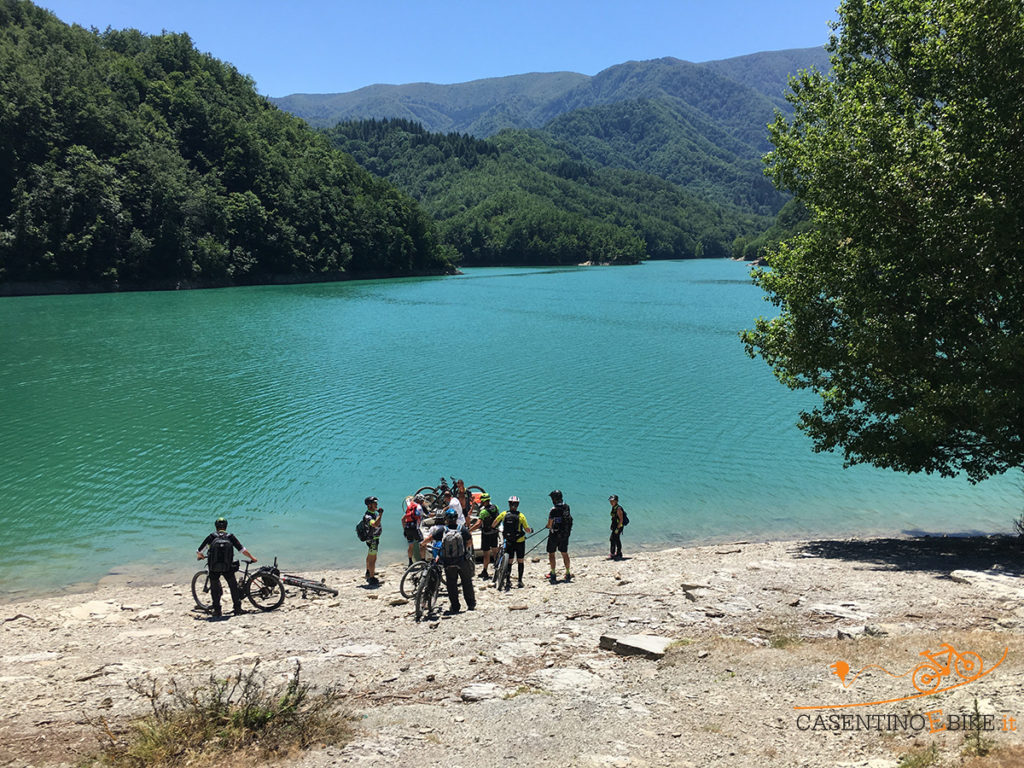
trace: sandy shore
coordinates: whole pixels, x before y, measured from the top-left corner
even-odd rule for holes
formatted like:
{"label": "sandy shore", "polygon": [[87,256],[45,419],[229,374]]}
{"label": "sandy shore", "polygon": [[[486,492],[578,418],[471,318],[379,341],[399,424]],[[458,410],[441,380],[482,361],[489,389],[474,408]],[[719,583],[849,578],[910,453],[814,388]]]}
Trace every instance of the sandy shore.
{"label": "sandy shore", "polygon": [[[1013,539],[928,538],[723,544],[636,554],[619,563],[593,557],[574,560],[575,581],[553,585],[543,579],[547,562],[527,562],[526,588],[505,593],[478,587],[478,610],[418,623],[397,590],[403,564],[386,565],[381,589],[366,589],[359,570],[310,573],[341,589],[338,597],[304,599],[292,592],[279,610],[212,621],[194,609],[188,583],[141,587],[107,583],[91,593],[34,599],[0,606],[0,766],[72,764],[97,745],[92,721],[100,715],[116,722],[141,714],[148,704],[126,686],[139,677],[200,683],[212,674],[225,676],[256,661],[270,678],[289,676],[299,660],[305,678],[319,685],[338,684],[346,691],[358,731],[350,745],[306,753],[290,765],[317,768],[333,765],[422,765],[425,759],[451,766],[492,766],[496,760],[526,765],[599,766],[897,766],[900,756],[935,743],[941,764],[962,765],[965,735],[955,717],[979,707],[985,737],[1000,749],[976,765],[1024,765],[1024,614],[1021,548]],[[961,658],[932,675],[944,692],[921,696],[909,673],[946,642]],[[624,635],[646,635],[673,641],[663,658],[629,656],[601,647]],[[965,669],[973,658],[981,667],[981,678]],[[855,704],[841,709],[794,709]]]}

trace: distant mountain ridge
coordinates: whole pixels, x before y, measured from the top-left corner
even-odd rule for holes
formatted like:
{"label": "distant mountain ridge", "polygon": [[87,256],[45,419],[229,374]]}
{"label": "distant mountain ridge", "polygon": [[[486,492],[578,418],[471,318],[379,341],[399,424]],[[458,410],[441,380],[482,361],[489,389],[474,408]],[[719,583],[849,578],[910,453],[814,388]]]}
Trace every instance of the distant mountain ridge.
{"label": "distant mountain ridge", "polygon": [[521,74],[448,85],[418,83],[399,85],[373,85],[350,92],[330,94],[296,94],[270,99],[276,105],[318,127],[330,127],[341,121],[371,118],[399,118],[417,121],[431,132],[462,132],[485,138],[505,128],[539,128],[560,115],[572,110],[643,98],[677,98],[712,116],[730,117],[730,107],[745,99],[749,103],[741,112],[764,111],[768,120],[774,107],[785,108],[784,93],[789,75],[804,68],[828,69],[829,59],[823,47],[757,53],[729,59],[695,63],[669,57],[614,65],[592,76],[571,72]]}

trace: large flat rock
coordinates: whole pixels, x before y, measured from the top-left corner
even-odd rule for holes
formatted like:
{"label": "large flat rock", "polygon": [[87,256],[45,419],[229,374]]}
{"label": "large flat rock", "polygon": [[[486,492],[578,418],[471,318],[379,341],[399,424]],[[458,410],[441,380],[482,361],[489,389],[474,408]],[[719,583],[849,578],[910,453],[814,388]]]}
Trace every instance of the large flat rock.
{"label": "large flat rock", "polygon": [[668,647],[673,641],[672,639],[658,636],[642,634],[628,634],[626,635],[602,635],[599,642],[601,648],[612,651],[621,655],[639,655],[653,659],[659,659],[663,657]]}

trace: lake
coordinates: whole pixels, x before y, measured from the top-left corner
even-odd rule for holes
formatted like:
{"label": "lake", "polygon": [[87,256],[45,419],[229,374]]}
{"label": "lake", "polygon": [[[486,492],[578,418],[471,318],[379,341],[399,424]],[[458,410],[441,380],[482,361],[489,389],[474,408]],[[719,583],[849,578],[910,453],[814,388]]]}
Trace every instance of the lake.
{"label": "lake", "polygon": [[966,480],[904,475],[868,467],[843,468],[840,456],[816,453],[794,423],[814,399],[778,384],[763,361],[748,359],[736,334],[773,309],[749,280],[747,264],[701,260],[603,268],[537,269],[473,269],[454,277],[192,291],[0,298],[0,588],[5,596],[80,587],[113,573],[162,583],[195,571],[194,550],[221,514],[253,554],[297,570],[360,565],[366,550],[353,533],[366,495],[377,495],[386,511],[381,564],[405,558],[399,520],[402,497],[446,474],[486,487],[499,503],[514,493],[535,528],[545,520],[550,489],[561,488],[574,513],[573,547],[595,553],[607,547],[608,493],[618,493],[632,521],[624,536],[625,550],[733,539],[866,535],[906,532],[1007,532],[1022,508],[1020,479],[1003,476],[972,487]]}

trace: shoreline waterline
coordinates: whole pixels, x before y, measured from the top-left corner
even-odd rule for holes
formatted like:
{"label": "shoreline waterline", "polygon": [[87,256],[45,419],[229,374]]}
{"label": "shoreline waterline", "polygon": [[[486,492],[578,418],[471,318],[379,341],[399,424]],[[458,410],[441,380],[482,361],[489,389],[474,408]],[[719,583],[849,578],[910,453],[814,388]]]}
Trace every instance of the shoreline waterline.
{"label": "shoreline waterline", "polygon": [[[873,543],[955,541],[983,541],[1010,548],[1014,546],[1024,549],[1024,538],[1005,532],[974,532],[877,532],[867,535],[835,536],[801,536],[772,538],[723,536],[672,544],[623,541],[627,562],[631,555],[659,555],[671,552],[695,552],[712,547],[763,546],[798,546],[859,543],[869,550]],[[145,589],[173,584],[187,587],[196,571],[203,569],[203,562],[196,560],[190,563],[178,562],[155,566],[140,562],[115,566],[95,581],[85,581],[54,589],[0,591],[0,605],[8,606],[26,602],[79,595],[87,596],[113,589]],[[279,563],[283,571],[321,578],[352,578],[361,576],[364,564],[323,565],[313,568],[292,564]],[[407,562],[405,550],[380,549],[377,569],[388,574],[384,590],[397,589],[398,582]],[[573,561],[601,561],[607,559],[607,548],[592,543],[576,548],[570,546],[569,554]],[[547,572],[548,563],[545,549],[542,545],[526,555],[526,570],[542,569]],[[257,552],[260,559],[256,567],[272,564],[274,556],[265,557]],[[558,568],[562,568],[561,554],[557,554],[556,561]]]}

